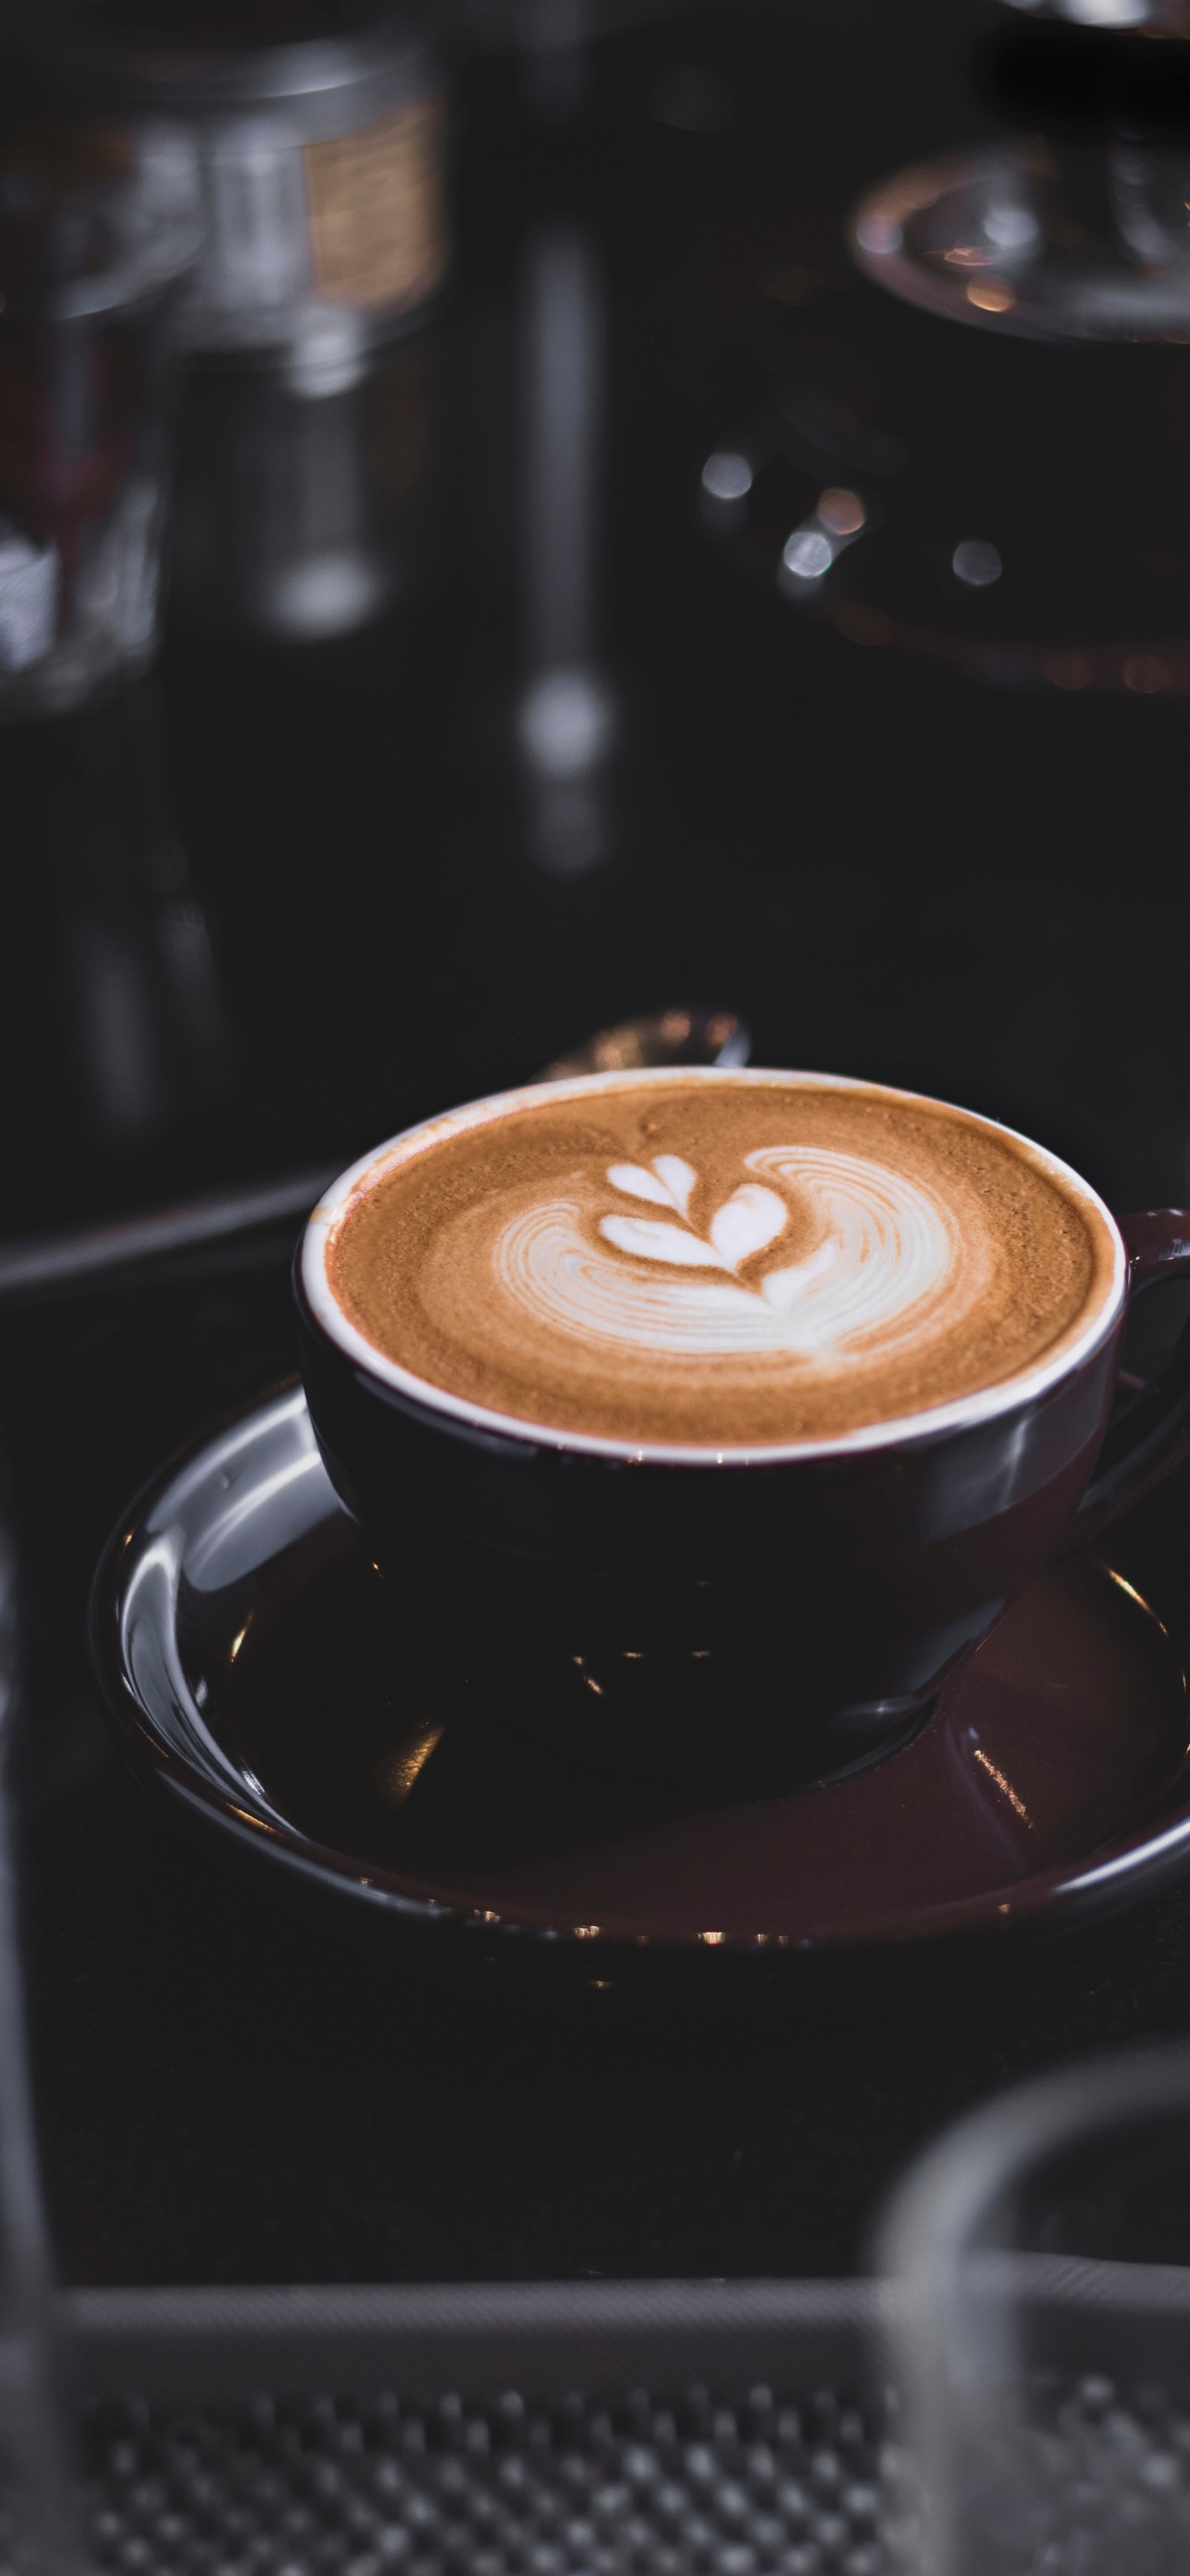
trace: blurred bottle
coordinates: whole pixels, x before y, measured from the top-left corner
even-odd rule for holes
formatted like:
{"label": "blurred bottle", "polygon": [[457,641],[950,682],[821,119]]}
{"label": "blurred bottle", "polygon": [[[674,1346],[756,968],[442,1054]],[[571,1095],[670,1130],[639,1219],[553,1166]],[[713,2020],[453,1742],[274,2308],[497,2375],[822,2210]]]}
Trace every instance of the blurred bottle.
{"label": "blurred bottle", "polygon": [[146,665],[155,646],[163,520],[169,306],[198,249],[196,213],[172,140],[156,130],[37,120],[30,109],[0,134],[0,714],[41,714],[78,706],[102,687]]}

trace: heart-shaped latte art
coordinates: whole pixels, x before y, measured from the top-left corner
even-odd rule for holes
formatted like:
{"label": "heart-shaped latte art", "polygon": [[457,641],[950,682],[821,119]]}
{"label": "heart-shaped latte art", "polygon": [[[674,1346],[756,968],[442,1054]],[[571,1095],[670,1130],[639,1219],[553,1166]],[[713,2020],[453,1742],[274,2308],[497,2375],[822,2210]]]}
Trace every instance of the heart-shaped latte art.
{"label": "heart-shaped latte art", "polygon": [[[953,1218],[943,1203],[919,1182],[868,1159],[826,1149],[766,1147],[744,1156],[745,1168],[764,1177],[742,1181],[699,1233],[688,1213],[699,1175],[682,1157],[658,1156],[651,1165],[612,1164],[606,1174],[611,1191],[671,1212],[661,1219],[612,1211],[601,1218],[593,1246],[574,1206],[558,1198],[520,1215],[505,1228],[495,1247],[495,1269],[503,1289],[544,1324],[587,1343],[687,1356],[772,1351],[806,1354],[822,1366],[843,1367],[857,1346],[865,1359],[914,1335],[955,1267],[957,1248]],[[814,1246],[803,1258],[782,1262],[780,1248],[796,1211]],[[663,1276],[668,1269],[703,1273],[698,1281]],[[758,1259],[771,1250],[771,1267]]]}

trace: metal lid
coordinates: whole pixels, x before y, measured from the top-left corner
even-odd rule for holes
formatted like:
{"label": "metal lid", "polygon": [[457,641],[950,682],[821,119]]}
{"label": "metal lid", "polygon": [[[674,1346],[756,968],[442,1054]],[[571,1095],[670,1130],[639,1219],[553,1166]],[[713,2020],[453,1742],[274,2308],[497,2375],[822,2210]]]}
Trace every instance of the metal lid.
{"label": "metal lid", "polygon": [[17,0],[9,32],[22,53],[57,90],[76,97],[84,93],[89,107],[190,115],[283,105],[335,96],[342,105],[411,57],[418,60],[442,13],[434,0],[172,0],[59,0]]}

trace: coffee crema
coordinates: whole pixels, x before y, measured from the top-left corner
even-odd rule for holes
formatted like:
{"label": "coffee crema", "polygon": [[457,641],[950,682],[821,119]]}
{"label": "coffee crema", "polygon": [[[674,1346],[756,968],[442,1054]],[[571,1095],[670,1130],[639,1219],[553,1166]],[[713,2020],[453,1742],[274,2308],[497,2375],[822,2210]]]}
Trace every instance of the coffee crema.
{"label": "coffee crema", "polygon": [[366,1171],[332,1228],[326,1248],[326,1279],[340,1312],[375,1349],[432,1390],[518,1422],[631,1444],[758,1448],[842,1436],[990,1390],[1053,1357],[1112,1301],[1116,1240],[1095,1200],[1027,1144],[960,1111],[893,1091],[811,1077],[726,1073],[619,1077],[534,1090],[416,1131]]}

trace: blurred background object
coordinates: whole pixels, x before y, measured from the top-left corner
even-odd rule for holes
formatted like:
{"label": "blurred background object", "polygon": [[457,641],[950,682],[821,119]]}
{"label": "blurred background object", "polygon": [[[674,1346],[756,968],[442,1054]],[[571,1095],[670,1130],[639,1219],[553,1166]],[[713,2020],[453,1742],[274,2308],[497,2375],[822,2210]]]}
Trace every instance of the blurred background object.
{"label": "blurred background object", "polygon": [[89,2560],[83,2542],[74,2464],[66,2425],[70,2390],[40,2173],[28,2047],[22,1945],[23,1913],[18,1802],[19,1779],[25,1766],[24,1645],[17,1548],[11,1521],[7,1472],[0,1470],[0,2067],[0,2530],[5,2564],[18,2576],[83,2576]]}
{"label": "blurred background object", "polygon": [[681,11],[684,0],[460,0],[460,24],[477,49],[509,50],[520,57],[526,100],[543,117],[564,119],[578,113],[587,95],[590,72],[587,49],[599,40]]}
{"label": "blurred background object", "polygon": [[[206,906],[179,830],[172,790],[165,715],[158,679],[148,674],[96,704],[65,713],[53,724],[14,729],[5,783],[9,830],[24,864],[9,892],[10,927],[0,1028],[0,1080],[9,1099],[34,1096],[33,1115],[9,1120],[5,1137],[9,1173],[24,1167],[48,1213],[61,1203],[73,1159],[92,1200],[157,1152],[168,1169],[184,1138],[207,1125],[226,1103],[239,1060]],[[58,1132],[59,1148],[48,1156],[36,1141],[44,1119]]]}
{"label": "blurred background object", "polygon": [[737,1066],[748,1063],[751,1053],[751,1033],[735,1013],[674,1008],[656,1016],[632,1022],[596,1034],[581,1047],[550,1064],[544,1079],[565,1079],[592,1072],[617,1071],[639,1067],[690,1064]]}
{"label": "blurred background object", "polygon": [[1002,2095],[943,2134],[897,2188],[882,2226],[881,2255],[889,2292],[890,2351],[899,2405],[888,2465],[888,2499],[901,2565],[921,2576],[1030,2576],[1041,2568],[1110,2576],[1179,2576],[1190,2548],[1190,2053],[1184,2046],[1131,2052],[1075,2065]]}
{"label": "blurred background object", "polygon": [[77,717],[53,741],[51,777],[43,781],[46,863],[54,880],[66,1025],[71,1033],[78,1091],[93,1144],[120,1153],[136,1148],[176,1122],[185,1108],[225,1092],[235,1061],[206,918],[173,815],[160,697],[149,678],[102,709]]}
{"label": "blurred background object", "polygon": [[[937,321],[886,320],[839,293],[785,324],[786,364],[750,407],[727,417],[703,460],[699,512],[708,537],[749,580],[853,645],[942,663],[995,686],[1051,690],[1067,696],[1105,690],[1141,697],[1183,697],[1190,688],[1188,448],[1184,350],[1133,345],[1101,352],[1093,416],[1080,377],[1058,353],[1024,340],[992,350],[962,331],[939,346]],[[987,399],[994,371],[1029,435],[1006,436],[1004,414]]]}
{"label": "blurred background object", "polygon": [[59,109],[78,103],[168,136],[178,195],[201,212],[200,255],[178,319],[183,344],[193,350],[299,348],[309,338],[314,366],[347,362],[368,339],[408,322],[442,284],[448,261],[445,196],[445,109],[441,78],[428,44],[426,13],[409,0],[353,0],[342,9],[329,0],[190,0],[167,10],[148,0],[36,0],[16,16],[15,35],[48,100]]}
{"label": "blurred background object", "polygon": [[682,11],[683,0],[461,0],[461,22],[475,43],[488,46],[547,47],[573,41],[585,42]]}
{"label": "blurred background object", "polygon": [[[1106,690],[1136,697],[1183,697],[1190,688],[1190,625],[1184,573],[1190,557],[1183,352],[1136,348],[1102,354],[1093,434],[1082,384],[1057,355],[1022,342],[999,365],[1029,426],[1027,449],[1004,435],[1002,418],[987,406],[989,355],[964,333],[937,354],[930,378],[921,373],[915,341],[938,326],[888,327],[837,297],[788,330],[788,371],[754,407],[725,421],[703,462],[699,506],[707,536],[751,582],[853,645],[940,663],[999,688],[1048,689],[1069,697]],[[1109,467],[1100,442],[1112,423]]]}
{"label": "blurred background object", "polygon": [[26,115],[0,136],[0,713],[44,714],[79,705],[100,688],[145,667],[155,649],[163,530],[169,306],[197,251],[197,221],[174,140],[158,130],[86,123],[38,123]]}
{"label": "blurred background object", "polygon": [[930,312],[986,330],[1050,340],[1186,341],[1190,334],[1190,235],[1187,218],[1190,159],[1185,147],[1131,135],[1098,146],[1051,141],[1038,136],[986,145],[900,174],[870,192],[855,212],[849,233],[856,258],[877,284]]}
{"label": "blurred background object", "polygon": [[442,74],[431,44],[435,12],[410,0],[185,1],[170,9],[145,0],[57,0],[16,13],[17,44],[48,119],[104,111],[127,148],[166,175],[158,194],[193,235],[194,261],[175,314],[176,338],[191,360],[182,409],[174,600],[179,626],[305,641],[344,634],[374,618],[410,589],[422,540],[432,372],[425,356],[392,346],[423,318],[447,275],[446,106]]}
{"label": "blurred background object", "polygon": [[600,662],[601,527],[607,360],[604,281],[598,243],[586,228],[556,223],[536,230],[523,247],[519,347],[521,371],[519,435],[524,683],[515,721],[531,847],[543,868],[563,875],[582,872],[606,854],[608,831],[606,770],[619,731],[616,703]]}
{"label": "blurred background object", "polygon": [[1184,37],[1190,34],[1190,14],[1183,0],[1006,0],[1006,4],[1034,16],[1052,18],[1071,26],[1109,33],[1141,33],[1161,37]]}
{"label": "blurred background object", "polygon": [[904,172],[862,198],[848,231],[863,279],[802,269],[794,295],[758,297],[736,344],[745,357],[702,459],[695,501],[703,534],[752,584],[855,647],[940,663],[997,689],[1178,698],[1190,691],[1188,444],[1185,344],[1190,335],[1190,170],[1183,147],[1151,133],[1107,141],[1081,130],[1072,137],[1000,139]]}
{"label": "blurred background object", "polygon": [[179,630],[240,633],[298,643],[345,635],[409,599],[428,571],[433,532],[435,445],[439,430],[441,348],[432,331],[391,346],[346,348],[330,341],[319,356],[312,333],[273,364],[208,364],[191,370],[181,431],[171,589],[172,614]]}

